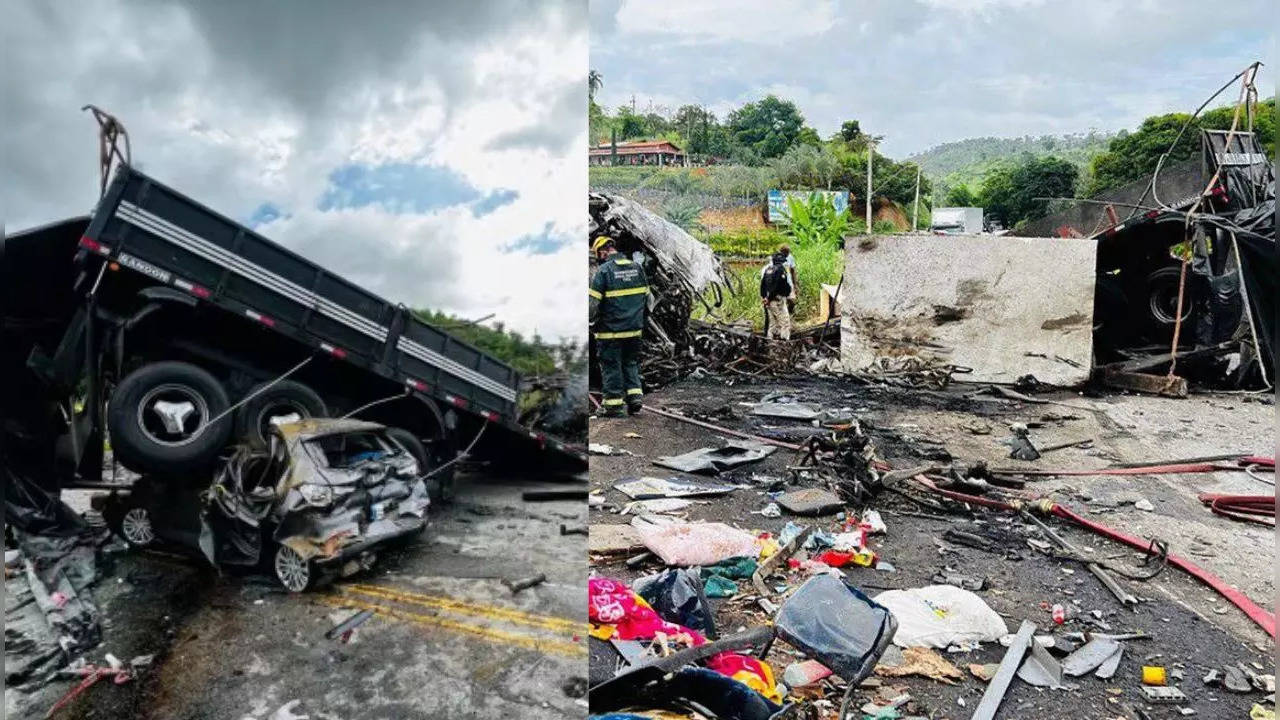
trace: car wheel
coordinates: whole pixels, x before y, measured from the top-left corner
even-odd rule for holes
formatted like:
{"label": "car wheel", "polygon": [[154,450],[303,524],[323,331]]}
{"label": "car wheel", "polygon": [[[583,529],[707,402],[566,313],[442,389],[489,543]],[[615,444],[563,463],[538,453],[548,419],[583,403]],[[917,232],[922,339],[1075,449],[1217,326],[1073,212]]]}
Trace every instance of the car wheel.
{"label": "car wheel", "polygon": [[116,533],[131,545],[138,547],[146,547],[155,543],[156,537],[150,513],[145,507],[134,506],[126,509],[120,516],[117,522]]}
{"label": "car wheel", "polygon": [[273,566],[277,580],[287,589],[292,592],[304,592],[312,583],[314,572],[313,564],[287,545],[281,544],[277,546],[274,558]]}
{"label": "car wheel", "polygon": [[225,445],[231,433],[231,421],[225,418],[213,421],[230,406],[227,396],[219,381],[200,367],[185,362],[156,362],[142,367],[125,377],[110,396],[107,423],[115,456],[126,467],[140,473],[174,474],[193,470],[210,462]]}
{"label": "car wheel", "polygon": [[273,424],[311,418],[327,417],[328,413],[327,405],[316,392],[304,384],[288,380],[284,380],[262,390],[266,383],[256,385],[248,395],[261,390],[260,394],[254,396],[236,411],[236,435],[246,443],[257,448],[267,447],[270,429]]}

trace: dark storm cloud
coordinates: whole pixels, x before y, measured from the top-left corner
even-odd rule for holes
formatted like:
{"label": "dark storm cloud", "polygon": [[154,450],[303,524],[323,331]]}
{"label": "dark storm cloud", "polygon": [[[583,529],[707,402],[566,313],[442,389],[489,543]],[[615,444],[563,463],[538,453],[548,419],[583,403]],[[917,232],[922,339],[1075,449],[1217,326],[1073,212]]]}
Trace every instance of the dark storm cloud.
{"label": "dark storm cloud", "polygon": [[[8,231],[90,211],[97,198],[97,129],[80,107],[92,102],[116,114],[130,131],[136,166],[221,212],[252,223],[268,236],[394,300],[449,309],[478,301],[469,274],[504,255],[490,237],[518,238],[569,212],[533,195],[526,173],[495,178],[482,147],[501,132],[527,130],[525,143],[514,137],[507,161],[529,168],[529,146],[565,149],[585,130],[585,113],[569,124],[557,94],[573,49],[585,49],[586,1],[487,0],[475,2],[248,0],[99,0],[73,3],[18,0],[6,3],[0,30],[0,83],[6,124],[0,138],[4,183],[0,193],[0,211]],[[557,299],[531,281],[505,288],[511,297],[538,298],[562,312]],[[547,112],[568,129],[535,138],[532,126]],[[475,120],[481,107],[491,118],[518,117],[511,128]],[[511,325],[527,331],[535,319],[531,312]],[[550,336],[576,333],[566,320]],[[541,166],[558,168],[565,160],[553,155]],[[526,61],[503,65],[507,52]]]}

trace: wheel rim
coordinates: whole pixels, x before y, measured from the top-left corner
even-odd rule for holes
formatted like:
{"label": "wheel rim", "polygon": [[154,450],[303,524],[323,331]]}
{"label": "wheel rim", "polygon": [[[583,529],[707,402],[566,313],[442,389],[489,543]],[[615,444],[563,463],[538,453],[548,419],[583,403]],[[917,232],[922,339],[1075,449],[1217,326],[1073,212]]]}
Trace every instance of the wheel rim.
{"label": "wheel rim", "polygon": [[121,522],[121,533],[129,543],[140,546],[145,546],[154,541],[155,537],[148,511],[141,508],[132,508],[123,515]]}
{"label": "wheel rim", "polygon": [[257,425],[260,438],[269,438],[272,426],[278,423],[294,422],[311,417],[311,413],[301,404],[287,400],[278,400],[263,408],[259,413],[257,419]]}
{"label": "wheel rim", "polygon": [[193,441],[210,418],[207,402],[202,394],[189,386],[171,383],[157,386],[145,394],[137,408],[137,425],[151,442],[171,447],[184,445]]}
{"label": "wheel rim", "polygon": [[[1169,325],[1174,324],[1177,310],[1178,283],[1174,281],[1168,281],[1158,285],[1152,289],[1149,299],[1150,312],[1158,322]],[[1188,298],[1184,295],[1182,319],[1185,323],[1191,315],[1191,304]]]}
{"label": "wheel rim", "polygon": [[289,590],[295,592],[300,592],[306,589],[310,579],[310,570],[309,563],[290,547],[282,545],[276,553],[275,562],[275,571],[280,582]]}

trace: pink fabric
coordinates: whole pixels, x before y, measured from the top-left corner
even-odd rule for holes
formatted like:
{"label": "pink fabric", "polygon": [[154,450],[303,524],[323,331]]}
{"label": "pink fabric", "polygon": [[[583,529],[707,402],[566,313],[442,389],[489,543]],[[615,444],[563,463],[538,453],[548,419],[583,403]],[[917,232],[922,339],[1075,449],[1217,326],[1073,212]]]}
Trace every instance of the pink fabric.
{"label": "pink fabric", "polygon": [[590,621],[614,626],[619,640],[652,639],[658,631],[669,635],[688,634],[692,639],[695,646],[705,643],[705,638],[699,633],[689,628],[664,620],[623,582],[604,578],[590,578],[589,583],[589,598],[588,613]]}

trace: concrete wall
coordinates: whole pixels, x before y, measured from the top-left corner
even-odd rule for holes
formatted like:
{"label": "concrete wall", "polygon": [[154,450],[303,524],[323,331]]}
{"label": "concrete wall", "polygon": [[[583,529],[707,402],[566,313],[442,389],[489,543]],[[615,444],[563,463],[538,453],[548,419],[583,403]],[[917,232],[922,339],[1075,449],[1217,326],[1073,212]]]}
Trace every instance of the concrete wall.
{"label": "concrete wall", "polygon": [[1092,318],[1097,244],[1090,240],[974,235],[872,235],[861,241],[847,243],[842,291],[841,362],[850,371],[862,371],[885,360],[892,364],[905,357],[972,368],[973,372],[955,379],[979,382],[1012,383],[1027,373],[1046,383],[1063,386],[1082,384],[1088,377],[1092,362]]}

